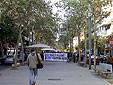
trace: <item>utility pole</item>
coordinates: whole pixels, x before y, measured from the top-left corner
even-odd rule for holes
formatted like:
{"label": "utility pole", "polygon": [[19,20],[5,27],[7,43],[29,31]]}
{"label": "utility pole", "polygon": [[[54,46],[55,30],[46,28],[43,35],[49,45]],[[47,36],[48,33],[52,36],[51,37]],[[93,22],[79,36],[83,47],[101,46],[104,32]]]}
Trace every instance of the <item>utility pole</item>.
{"label": "utility pole", "polygon": [[32,46],[34,43],[34,26],[32,26]]}
{"label": "utility pole", "polygon": [[31,17],[30,20],[32,20],[32,46],[34,43],[34,36],[33,38],[34,34],[34,28],[33,24],[34,26],[33,21],[33,17]]}
{"label": "utility pole", "polygon": [[90,4],[88,4],[88,31],[89,35],[88,33],[89,37],[89,69],[91,69],[91,11]]}

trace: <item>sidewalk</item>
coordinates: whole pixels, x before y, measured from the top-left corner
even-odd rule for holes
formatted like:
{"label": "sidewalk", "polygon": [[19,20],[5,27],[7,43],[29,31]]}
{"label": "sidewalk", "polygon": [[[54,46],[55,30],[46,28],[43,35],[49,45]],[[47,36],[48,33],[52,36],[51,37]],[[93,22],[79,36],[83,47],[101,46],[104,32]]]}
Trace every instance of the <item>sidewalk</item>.
{"label": "sidewalk", "polygon": [[[83,68],[74,63],[58,62],[43,62],[44,64],[44,68],[40,70],[39,71],[38,79],[37,80],[37,84],[35,85],[111,85],[107,83],[105,79],[100,76],[97,75],[92,73],[87,69],[89,68]],[[29,70],[27,66],[21,66],[17,69],[19,70],[10,70],[10,68],[2,70],[0,70],[0,85],[30,85],[28,84],[29,82]]]}

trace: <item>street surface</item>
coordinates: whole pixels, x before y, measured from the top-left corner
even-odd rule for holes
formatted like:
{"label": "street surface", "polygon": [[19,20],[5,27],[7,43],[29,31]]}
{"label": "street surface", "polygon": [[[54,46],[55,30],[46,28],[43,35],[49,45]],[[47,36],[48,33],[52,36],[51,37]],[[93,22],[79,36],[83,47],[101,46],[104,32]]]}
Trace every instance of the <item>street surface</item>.
{"label": "street surface", "polygon": [[[35,85],[111,85],[105,80],[107,79],[103,78],[100,76],[90,72],[88,69],[89,68],[84,68],[77,65],[79,64],[74,63],[58,62],[43,62],[44,64],[44,68],[40,70],[39,71],[38,79],[37,80],[37,84]],[[11,67],[7,66],[6,65],[4,69],[3,66],[0,66],[0,85],[29,85],[29,70],[27,66],[21,66],[17,68],[19,69],[15,70],[11,70]]]}

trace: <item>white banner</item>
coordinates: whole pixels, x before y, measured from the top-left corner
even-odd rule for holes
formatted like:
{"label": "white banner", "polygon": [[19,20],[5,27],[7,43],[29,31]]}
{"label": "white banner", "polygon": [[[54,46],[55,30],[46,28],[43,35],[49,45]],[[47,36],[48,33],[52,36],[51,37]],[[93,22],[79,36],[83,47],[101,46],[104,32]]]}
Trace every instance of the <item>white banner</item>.
{"label": "white banner", "polygon": [[44,60],[47,61],[67,61],[67,53],[44,53]]}

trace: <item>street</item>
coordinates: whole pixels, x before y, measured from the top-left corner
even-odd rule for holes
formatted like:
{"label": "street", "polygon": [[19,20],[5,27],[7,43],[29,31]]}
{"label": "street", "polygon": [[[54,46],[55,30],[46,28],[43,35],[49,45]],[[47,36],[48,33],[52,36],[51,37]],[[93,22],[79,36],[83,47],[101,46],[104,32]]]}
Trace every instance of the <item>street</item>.
{"label": "street", "polygon": [[[30,80],[30,84],[34,85],[36,82],[36,85],[109,85],[113,84],[113,26],[113,0],[0,0],[0,40],[0,85],[29,85],[29,78]],[[43,60],[44,68],[38,70],[38,74],[36,77],[37,72],[37,68],[36,64]],[[31,80],[33,71],[35,76],[33,81]],[[29,68],[33,68],[34,69],[30,69],[30,79],[29,76]],[[70,63],[70,61],[79,62],[77,63]],[[87,64],[89,66],[86,68],[85,68]],[[109,79],[104,77],[111,77]],[[24,65],[24,63],[30,66]],[[91,68],[94,67],[94,69]],[[36,81],[37,78],[37,83]]]}
{"label": "street", "polygon": [[[89,68],[85,68],[78,66],[79,65],[75,63],[59,62],[43,62],[44,66],[44,68],[40,70],[39,70],[38,74],[39,73],[37,81],[37,84],[35,85],[109,85],[105,78],[103,78],[100,76],[90,72],[88,69]],[[11,70],[11,67],[7,66],[6,67],[0,66],[0,85],[29,85],[29,70],[27,66],[21,66],[17,68],[19,69],[15,70]],[[3,68],[5,69],[2,69]]]}

